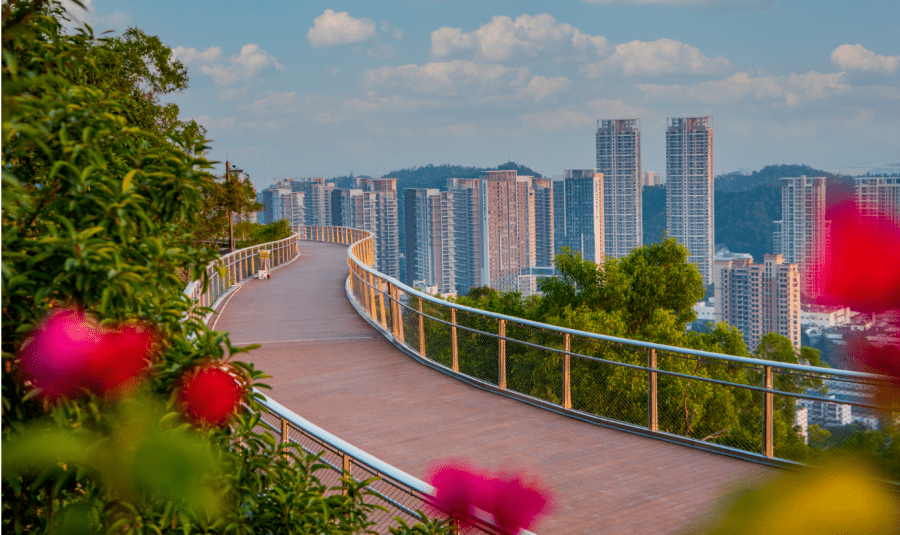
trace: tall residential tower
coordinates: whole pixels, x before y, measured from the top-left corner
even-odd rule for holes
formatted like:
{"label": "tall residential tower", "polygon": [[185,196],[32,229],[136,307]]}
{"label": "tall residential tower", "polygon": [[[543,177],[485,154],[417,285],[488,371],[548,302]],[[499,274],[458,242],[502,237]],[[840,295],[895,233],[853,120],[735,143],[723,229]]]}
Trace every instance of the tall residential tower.
{"label": "tall residential tower", "polygon": [[596,137],[597,169],[603,175],[604,229],[605,253],[607,257],[618,258],[624,257],[632,250],[641,246],[643,237],[642,216],[642,192],[640,119],[635,119],[599,120]]}
{"label": "tall residential tower", "polygon": [[668,234],[687,247],[690,254],[689,261],[697,265],[705,285],[712,282],[712,266],[714,255],[714,193],[712,117],[693,117],[689,118],[669,118],[666,134],[666,205]]}
{"label": "tall residential tower", "polygon": [[580,252],[583,258],[599,264],[605,261],[604,210],[604,176],[595,169],[565,170],[565,177],[553,178],[553,186],[555,253],[563,247],[569,247],[572,252]]}
{"label": "tall residential tower", "polygon": [[801,277],[801,290],[808,299],[818,297],[817,273],[824,267],[827,239],[827,225],[825,219],[826,177],[781,177],[782,201],[782,221],[775,221],[775,231],[772,240],[779,239],[774,248],[776,253],[782,254],[787,262],[799,264]]}

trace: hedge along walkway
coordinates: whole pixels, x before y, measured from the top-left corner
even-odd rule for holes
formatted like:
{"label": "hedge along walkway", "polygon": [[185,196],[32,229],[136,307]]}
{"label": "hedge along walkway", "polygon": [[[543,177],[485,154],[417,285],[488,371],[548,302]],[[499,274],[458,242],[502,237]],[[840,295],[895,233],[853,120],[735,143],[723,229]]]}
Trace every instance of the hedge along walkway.
{"label": "hedge along walkway", "polygon": [[346,246],[301,241],[302,258],[274,272],[270,280],[252,280],[231,298],[215,321],[216,329],[229,331],[234,345],[263,344],[245,358],[273,377],[268,382],[274,389],[269,395],[294,412],[369,453],[421,479],[426,479],[430,464],[453,457],[496,469],[522,468],[539,477],[555,491],[556,511],[532,530],[542,535],[577,533],[669,533],[681,531],[701,518],[725,491],[772,474],[775,469],[582,422],[472,387],[416,362],[378,334],[349,304],[344,287],[347,274]]}

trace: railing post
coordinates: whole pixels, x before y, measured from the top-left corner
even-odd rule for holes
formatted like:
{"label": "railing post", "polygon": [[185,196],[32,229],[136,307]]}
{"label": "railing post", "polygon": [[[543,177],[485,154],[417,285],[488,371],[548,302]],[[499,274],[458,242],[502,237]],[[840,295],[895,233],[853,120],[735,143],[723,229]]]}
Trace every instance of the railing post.
{"label": "railing post", "polygon": [[658,431],[658,399],[657,376],[657,372],[652,370],[658,369],[657,364],[657,355],[655,347],[648,350],[648,367],[652,371],[648,371],[648,429],[652,431]]}
{"label": "railing post", "polygon": [[452,356],[451,367],[454,372],[459,372],[458,352],[457,335],[457,328],[456,309],[451,307],[451,358]]}
{"label": "railing post", "polygon": [[767,390],[764,395],[763,421],[764,437],[764,455],[769,458],[774,457],[773,422],[773,408],[774,396],[771,391],[773,387],[773,371],[772,366],[764,366],[764,386]]}
{"label": "railing post", "polygon": [[289,425],[287,420],[281,417],[281,444],[285,444],[289,442]]}
{"label": "railing post", "polygon": [[[343,472],[346,477],[351,477],[351,457],[346,453],[342,453],[342,468]],[[343,486],[342,495],[345,496],[347,495],[347,487],[345,483]]]}
{"label": "railing post", "polygon": [[368,289],[370,296],[370,305],[371,303],[370,314],[373,319],[377,321],[377,312],[375,296],[374,279],[373,275],[369,272],[365,272],[368,274]]}
{"label": "railing post", "polygon": [[391,312],[391,332],[395,339],[398,337],[398,333],[396,313],[396,304],[394,300],[395,286],[390,282],[386,282],[388,290],[388,297],[390,306],[389,308]]}
{"label": "railing post", "polygon": [[396,325],[397,332],[396,336],[400,343],[405,344],[404,332],[404,328],[402,318],[402,306],[400,302],[399,295],[399,287],[394,286],[395,309]]}
{"label": "railing post", "polygon": [[384,292],[382,288],[382,279],[378,278],[378,295],[380,307],[380,312],[382,328],[386,330],[387,328],[387,323],[386,318],[384,296]]}
{"label": "railing post", "polygon": [[571,392],[571,382],[570,361],[571,357],[570,352],[570,334],[565,332],[564,337],[563,373],[563,408],[568,409],[572,409]]}
{"label": "railing post", "polygon": [[498,375],[498,386],[502,389],[506,389],[506,349],[505,330],[506,322],[504,319],[500,319],[498,328],[499,342],[499,355],[498,362],[499,366]]}
{"label": "railing post", "polygon": [[425,341],[424,323],[423,306],[423,301],[420,296],[418,299],[418,309],[419,317],[418,315],[419,335],[419,352],[420,356],[424,357],[426,356]]}

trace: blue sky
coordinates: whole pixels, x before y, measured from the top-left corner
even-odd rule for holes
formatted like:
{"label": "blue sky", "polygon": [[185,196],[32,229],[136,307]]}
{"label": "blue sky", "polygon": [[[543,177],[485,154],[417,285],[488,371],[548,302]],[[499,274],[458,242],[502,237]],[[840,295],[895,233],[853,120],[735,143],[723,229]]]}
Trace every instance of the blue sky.
{"label": "blue sky", "polygon": [[135,26],[160,37],[189,69],[190,89],[173,97],[183,116],[204,123],[213,142],[210,157],[224,162],[226,155],[263,187],[275,177],[362,174],[378,176],[396,169],[432,163],[493,166],[511,159],[548,176],[595,165],[594,134],[598,118],[641,118],[643,170],[664,171],[664,132],[667,117],[713,115],[715,134],[714,164],[716,174],[780,163],[801,163],[828,170],[877,168],[900,163],[900,6],[896,0],[557,0],[553,2],[449,0],[238,1],[92,0],[84,18],[97,32]]}

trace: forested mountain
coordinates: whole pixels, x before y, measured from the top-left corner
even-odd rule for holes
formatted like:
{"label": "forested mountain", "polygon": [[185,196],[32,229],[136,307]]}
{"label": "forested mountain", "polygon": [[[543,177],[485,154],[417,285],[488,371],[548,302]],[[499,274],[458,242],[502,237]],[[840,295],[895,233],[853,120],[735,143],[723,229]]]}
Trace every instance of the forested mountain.
{"label": "forested mountain", "polygon": [[[717,176],[715,180],[715,244],[727,246],[732,252],[752,253],[755,262],[762,262],[764,254],[771,254],[773,250],[772,236],[773,222],[781,219],[781,193],[780,178],[805,175],[809,177],[827,177],[827,201],[831,203],[851,193],[853,182],[850,177],[829,173],[807,165],[770,165],[749,175],[734,173]],[[643,189],[643,232],[645,245],[658,242],[666,228],[665,203],[665,186],[648,186]]]}
{"label": "forested mountain", "polygon": [[748,175],[736,172],[715,176],[715,190],[717,195],[721,192],[738,192],[747,191],[764,184],[774,183],[778,184],[781,177],[798,177],[802,175],[809,177],[818,177],[825,176],[831,180],[840,179],[846,180],[846,175],[839,175],[812,168],[808,165],[790,164],[780,164],[767,166]]}

